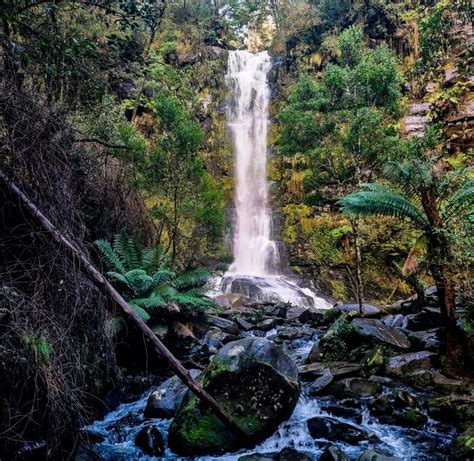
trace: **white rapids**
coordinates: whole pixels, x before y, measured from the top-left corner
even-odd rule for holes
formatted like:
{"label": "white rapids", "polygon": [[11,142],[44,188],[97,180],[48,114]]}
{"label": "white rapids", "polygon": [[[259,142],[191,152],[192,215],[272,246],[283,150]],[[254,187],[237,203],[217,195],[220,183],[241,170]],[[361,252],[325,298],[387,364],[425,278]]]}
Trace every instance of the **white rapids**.
{"label": "white rapids", "polygon": [[267,177],[269,113],[270,90],[267,77],[272,65],[270,57],[266,51],[254,54],[247,51],[230,51],[226,79],[230,94],[227,113],[229,130],[232,136],[235,164],[235,218],[233,247],[234,261],[225,275],[214,282],[214,290],[223,293],[239,293],[250,297],[253,301],[272,302],[286,302],[303,307],[316,307],[326,309],[331,307],[330,303],[316,295],[311,286],[301,287],[296,277],[282,274],[282,263],[277,242],[273,238],[272,214],[269,204],[269,184]]}

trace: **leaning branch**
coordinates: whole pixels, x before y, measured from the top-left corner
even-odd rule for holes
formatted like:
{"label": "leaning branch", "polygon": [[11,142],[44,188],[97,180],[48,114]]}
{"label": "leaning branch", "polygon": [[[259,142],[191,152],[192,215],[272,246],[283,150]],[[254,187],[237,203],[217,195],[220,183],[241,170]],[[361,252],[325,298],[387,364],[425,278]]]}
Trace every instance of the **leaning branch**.
{"label": "leaning branch", "polygon": [[130,307],[124,299],[93,264],[81,249],[80,249],[55,227],[41,211],[16,184],[9,180],[4,173],[0,170],[0,178],[14,195],[19,199],[21,203],[37,221],[42,228],[51,236],[54,241],[81,264],[82,269],[86,272],[97,287],[118,306],[126,318],[142,332],[157,354],[167,361],[170,367],[190,390],[206,405],[213,410],[226,426],[239,438],[245,441],[246,435],[235,423],[215,399],[202,388],[192,377],[180,362],[155,335],[145,323]]}

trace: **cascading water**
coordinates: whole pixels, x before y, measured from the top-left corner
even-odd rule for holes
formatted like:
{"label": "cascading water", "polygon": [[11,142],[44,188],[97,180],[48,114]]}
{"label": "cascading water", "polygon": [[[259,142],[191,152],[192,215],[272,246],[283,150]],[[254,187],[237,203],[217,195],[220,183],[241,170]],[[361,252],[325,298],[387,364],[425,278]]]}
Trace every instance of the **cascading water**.
{"label": "cascading water", "polygon": [[268,109],[270,92],[267,82],[267,75],[271,67],[271,61],[267,52],[253,54],[247,51],[236,51],[229,54],[227,81],[231,92],[231,100],[228,106],[228,125],[232,135],[235,158],[235,178],[236,182],[235,197],[236,225],[234,243],[234,262],[229,269],[229,273],[264,276],[274,273],[279,259],[276,243],[271,240],[271,217],[268,205],[267,155]]}
{"label": "cascading water", "polygon": [[233,293],[240,293],[249,297],[256,301],[287,302],[304,307],[316,306],[322,308],[330,308],[330,304],[323,299],[317,297],[309,287],[303,288],[297,285],[291,275],[282,275],[280,258],[277,242],[272,239],[272,220],[269,202],[269,186],[267,177],[269,110],[270,92],[267,77],[272,65],[270,57],[266,51],[254,54],[247,51],[230,51],[226,79],[229,88],[228,125],[232,138],[235,166],[235,220],[233,245],[234,261],[222,280],[219,280],[216,292]]}

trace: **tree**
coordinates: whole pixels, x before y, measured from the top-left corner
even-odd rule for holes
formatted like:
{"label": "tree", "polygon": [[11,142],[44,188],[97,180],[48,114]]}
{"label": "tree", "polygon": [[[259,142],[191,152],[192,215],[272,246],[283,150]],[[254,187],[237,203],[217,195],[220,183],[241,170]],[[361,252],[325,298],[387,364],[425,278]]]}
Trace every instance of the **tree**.
{"label": "tree", "polygon": [[407,219],[419,230],[426,239],[429,269],[437,288],[443,321],[446,330],[447,352],[453,356],[457,345],[457,336],[455,298],[455,287],[452,275],[453,257],[451,250],[451,232],[456,225],[472,227],[474,215],[474,182],[472,178],[472,169],[464,169],[450,172],[442,170],[440,158],[432,154],[438,139],[430,129],[423,139],[413,138],[406,142],[404,151],[399,161],[389,161],[385,168],[385,176],[390,182],[390,186],[379,184],[366,184],[359,191],[349,194],[339,202],[345,214],[355,217],[381,215]]}

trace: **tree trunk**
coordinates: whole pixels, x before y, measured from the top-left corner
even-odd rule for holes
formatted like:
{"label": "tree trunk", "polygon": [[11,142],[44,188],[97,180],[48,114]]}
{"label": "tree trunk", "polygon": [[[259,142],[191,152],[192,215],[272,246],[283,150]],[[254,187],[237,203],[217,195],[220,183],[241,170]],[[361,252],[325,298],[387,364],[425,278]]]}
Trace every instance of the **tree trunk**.
{"label": "tree trunk", "polygon": [[235,423],[215,399],[196,382],[189,373],[137,314],[133,311],[125,300],[92,263],[82,250],[80,249],[54,226],[35,204],[12,182],[0,170],[0,178],[11,192],[19,199],[21,203],[58,245],[64,249],[70,256],[76,260],[98,288],[117,305],[124,315],[134,326],[140,330],[158,355],[165,359],[181,380],[204,404],[211,408],[227,427],[241,440],[246,441],[246,435]]}
{"label": "tree trunk", "polygon": [[355,251],[356,261],[356,293],[357,301],[359,305],[359,310],[362,317],[364,315],[363,306],[364,301],[363,286],[361,267],[362,261],[360,246],[359,241],[359,237],[358,220],[355,218],[351,220],[352,231]]}

